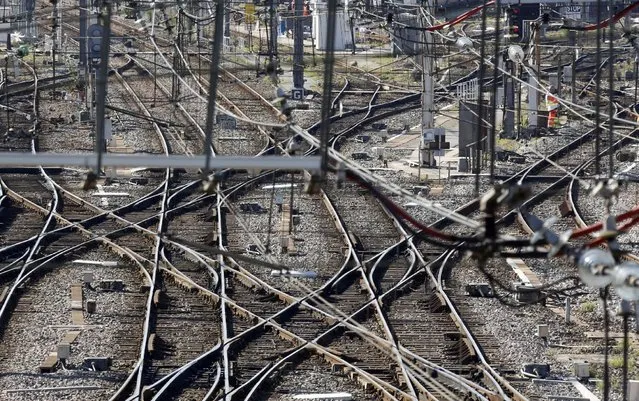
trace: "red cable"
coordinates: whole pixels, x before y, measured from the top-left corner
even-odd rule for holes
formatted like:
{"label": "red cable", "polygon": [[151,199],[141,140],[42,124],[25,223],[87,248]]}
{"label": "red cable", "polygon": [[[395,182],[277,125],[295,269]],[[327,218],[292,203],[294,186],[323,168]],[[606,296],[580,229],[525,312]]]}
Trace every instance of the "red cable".
{"label": "red cable", "polygon": [[423,30],[428,31],[437,31],[445,28],[451,26],[455,25],[467,19],[481,11],[485,7],[486,7],[495,3],[495,0],[492,0],[487,2],[483,5],[476,7],[458,16],[452,20],[445,23],[428,27]]}
{"label": "red cable", "polygon": [[614,23],[618,22],[621,18],[630,12],[635,7],[639,6],[639,1],[638,1],[628,6],[618,13],[614,15],[610,18],[603,21],[597,24],[591,24],[581,28],[577,27],[577,28],[566,27],[566,29],[570,29],[584,31],[590,31],[595,30],[599,28],[605,28],[610,25],[611,22]]}
{"label": "red cable", "polygon": [[[635,217],[621,226],[620,226],[618,230],[624,232],[638,222],[639,222],[639,216],[635,216]],[[590,248],[598,246],[604,243],[607,239],[608,238],[602,237],[593,240],[587,244],[587,247]]]}
{"label": "red cable", "polygon": [[476,241],[476,238],[463,238],[430,228],[414,218],[402,208],[396,204],[363,178],[349,171],[347,174],[349,178],[357,182],[358,184],[367,189],[377,198],[395,215],[399,216],[403,219],[406,220],[426,234],[433,237],[448,241],[456,242],[469,241]]}
{"label": "red cable", "polygon": [[[600,222],[577,230],[572,233],[570,239],[574,239],[580,237],[593,233],[602,229],[604,223]],[[635,220],[639,215],[639,206],[636,207],[617,216],[616,217],[616,221],[618,222],[626,220],[632,218],[631,222],[635,222]]]}

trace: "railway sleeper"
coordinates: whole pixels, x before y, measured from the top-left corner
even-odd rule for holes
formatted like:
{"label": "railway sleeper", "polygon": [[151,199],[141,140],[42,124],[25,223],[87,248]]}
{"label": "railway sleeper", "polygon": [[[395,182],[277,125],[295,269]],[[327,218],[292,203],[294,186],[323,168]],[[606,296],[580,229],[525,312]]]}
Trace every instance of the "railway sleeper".
{"label": "railway sleeper", "polygon": [[[241,274],[237,274],[233,276],[237,281],[246,287],[250,289],[252,289],[256,287],[257,286],[253,281]],[[227,279],[227,287],[231,288],[231,285],[230,287]]]}
{"label": "railway sleeper", "polygon": [[185,279],[172,273],[167,271],[163,271],[164,274],[162,275],[167,281],[176,285],[183,290],[190,292],[194,292],[198,290],[192,283]]}
{"label": "railway sleeper", "polygon": [[391,369],[394,373],[396,379],[399,385],[399,388],[403,390],[407,389],[408,385],[406,378],[404,375],[401,367],[396,365],[397,364],[391,364]]}
{"label": "railway sleeper", "polygon": [[288,332],[281,330],[277,330],[276,328],[279,337],[284,340],[287,341],[294,343],[298,343],[298,340],[295,335],[292,334]]}
{"label": "railway sleeper", "polygon": [[478,356],[472,346],[470,342],[467,338],[461,338],[453,344],[449,345],[444,348],[444,352],[447,356],[457,358],[461,364],[473,364],[478,362],[479,360]]}
{"label": "railway sleeper", "polygon": [[442,294],[437,292],[433,292],[429,298],[428,304],[431,312],[438,313],[450,313],[450,309],[445,300]]}
{"label": "railway sleeper", "polygon": [[245,323],[250,325],[253,326],[259,323],[259,318],[258,316],[254,316],[249,312],[243,309],[239,308],[234,308],[233,310],[235,315],[247,321],[243,323]]}

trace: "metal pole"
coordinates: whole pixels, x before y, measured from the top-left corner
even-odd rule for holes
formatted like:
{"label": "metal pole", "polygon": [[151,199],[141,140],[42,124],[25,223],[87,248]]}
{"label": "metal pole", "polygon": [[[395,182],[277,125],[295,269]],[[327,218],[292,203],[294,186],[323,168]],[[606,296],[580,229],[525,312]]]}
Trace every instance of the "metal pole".
{"label": "metal pole", "polygon": [[576,85],[576,51],[577,53],[576,45],[576,41],[577,31],[569,31],[570,44],[573,48],[572,52],[572,61],[571,68],[572,72],[571,77],[571,100],[574,105],[577,100]]}
{"label": "metal pole", "polygon": [[[423,89],[422,96],[422,130],[419,143],[420,165],[420,171],[422,162],[421,158],[423,135],[426,129],[430,129],[434,127],[433,105],[434,101],[434,95],[433,68],[434,58],[432,54],[434,49],[434,41],[430,32],[424,30],[423,33],[424,46],[421,53],[421,64],[423,69],[422,80],[422,85]],[[421,20],[423,28],[428,27],[427,19],[429,14],[427,12]],[[427,164],[432,165],[431,157],[434,156],[429,149]],[[430,11],[432,5],[430,0],[425,5],[426,10]],[[421,172],[419,178],[421,182]]]}
{"label": "metal pole", "polygon": [[[197,47],[198,51],[198,76],[200,83],[202,80],[201,55],[202,51],[201,41],[200,36],[201,36],[200,31],[201,33],[200,22],[196,20]],[[198,93],[202,94],[202,88],[199,84],[198,87]],[[251,35],[249,30],[249,42],[250,40],[250,35]]]}
{"label": "metal pole", "polygon": [[[488,138],[490,155],[490,162],[489,171],[491,183],[494,182],[495,168],[496,154],[495,145],[496,147],[497,125],[497,120],[496,116],[497,106],[497,84],[499,71],[497,67],[499,58],[501,54],[500,43],[501,35],[499,34],[500,30],[501,14],[501,1],[497,0],[495,5],[496,7],[496,16],[495,29],[496,35],[494,47],[495,67],[493,70],[493,89],[491,95],[491,109],[490,120],[492,124]],[[449,80],[450,78],[450,70],[449,72]]]}
{"label": "metal pole", "polygon": [[[433,88],[433,67],[434,59],[430,54],[434,48],[434,44],[431,33],[427,31],[424,31],[424,38],[425,47],[422,52],[422,57],[421,62],[423,69],[423,76],[422,111],[422,130],[433,128],[434,119],[433,114],[434,93]],[[426,4],[427,9],[430,9],[430,2]],[[427,26],[426,21],[423,21],[424,27]]]}
{"label": "metal pole", "polygon": [[176,73],[172,75],[172,90],[171,101],[178,102],[180,94],[180,81],[178,75],[181,76],[183,64],[179,53],[184,53],[182,50],[182,34],[183,30],[182,23],[182,10],[180,10],[177,17],[177,33],[174,44],[173,57],[173,68]]}
{"label": "metal pole", "polygon": [[632,306],[630,302],[622,300],[620,306],[620,310],[623,320],[623,356],[622,379],[622,400],[627,401],[628,399],[627,389],[628,385],[628,366],[629,330],[628,320],[632,312]]}
{"label": "metal pole", "polygon": [[277,73],[278,67],[277,62],[278,58],[277,55],[278,51],[277,42],[278,38],[277,31],[277,15],[274,0],[269,0],[269,20],[270,28],[269,26],[270,34],[270,46],[269,59],[271,71],[272,78],[273,82],[277,82]]}
{"label": "metal pole", "polygon": [[303,0],[295,0],[294,7],[295,7],[294,18],[294,31],[293,78],[293,88],[304,88],[304,79],[303,74],[304,70],[303,59],[304,52],[303,35]]}
{"label": "metal pole", "polygon": [[421,183],[421,175],[422,159],[421,154],[422,156],[422,136],[420,136],[420,139],[418,143],[418,183]]}
{"label": "metal pole", "polygon": [[634,99],[634,103],[636,106],[637,102],[638,94],[639,86],[638,88],[639,82],[639,76],[638,78],[639,70],[639,60],[637,55],[635,58],[635,63],[634,76],[635,82]]}
{"label": "metal pole", "polygon": [[9,53],[7,51],[7,54],[5,58],[5,98],[7,126],[7,132],[9,132],[10,126],[10,114],[9,103],[8,76],[8,75]]}
{"label": "metal pole", "polygon": [[[599,156],[600,150],[600,130],[599,126],[601,121],[600,110],[600,105],[601,97],[600,99],[601,81],[599,71],[596,72],[595,87],[595,94],[596,100],[595,111],[596,109],[595,118],[595,175],[599,176],[601,172],[600,167],[600,160]],[[597,26],[596,35],[596,41],[595,64],[596,68],[600,68],[601,62],[601,30],[598,24]],[[597,0],[596,7],[597,21],[601,21],[602,17],[601,8],[602,7],[601,0]],[[607,400],[607,379],[604,384],[605,389],[604,396]]]}
{"label": "metal pole", "polygon": [[[538,22],[534,25],[535,33],[534,31],[535,39],[535,59],[534,76],[530,76],[529,84],[528,93],[529,104],[528,119],[528,127],[533,126],[538,126],[538,114],[540,99],[539,93],[537,91],[541,77],[541,70],[540,66],[541,62],[541,50],[540,46],[541,26]],[[521,119],[519,122],[521,126]]]}
{"label": "metal pole", "polygon": [[58,16],[58,1],[54,0],[53,5],[53,21],[52,32],[53,36],[52,41],[52,62],[53,86],[55,89],[56,79],[56,52],[58,37],[58,23],[59,25]]}
{"label": "metal pole", "polygon": [[558,55],[557,79],[557,95],[560,99],[562,96],[562,82],[561,84],[562,78],[563,67],[562,64],[562,59],[561,55]]}
{"label": "metal pole", "polygon": [[355,45],[354,25],[354,19],[351,15],[350,20],[350,29],[352,44],[352,49],[351,54],[354,55],[356,50]]}
{"label": "metal pole", "polygon": [[79,57],[80,64],[82,68],[86,71],[87,61],[87,46],[86,42],[87,32],[87,0],[79,0],[79,15],[80,19],[79,46],[80,50]]}
{"label": "metal pole", "polygon": [[154,80],[153,97],[153,101],[151,105],[151,107],[155,107],[157,90],[157,52],[154,52]]}
{"label": "metal pole", "polygon": [[324,181],[328,168],[328,152],[329,122],[331,107],[331,101],[333,74],[334,58],[334,48],[335,36],[336,18],[337,0],[328,0],[328,5],[327,9],[328,15],[326,30],[326,45],[325,58],[324,81],[322,99],[321,117],[320,140],[321,169],[320,176],[321,180]]}
{"label": "metal pole", "polygon": [[512,138],[515,133],[515,84],[511,75],[516,75],[516,67],[512,61],[505,61],[507,69],[511,71],[511,74],[503,74],[504,90],[504,94],[505,98],[504,103],[504,131],[507,138]]}
{"label": "metal pole", "polygon": [[[517,139],[519,139],[521,134],[521,107],[522,89],[522,85],[520,81],[518,81],[518,85],[517,104],[516,103],[517,109]],[[521,73],[520,75],[519,73],[521,70],[518,63],[515,67],[515,68],[517,72],[517,76],[520,77]]]}
{"label": "metal pole", "polygon": [[103,28],[100,52],[100,64],[99,71],[96,82],[97,97],[96,102],[96,136],[95,149],[98,155],[97,160],[97,164],[95,173],[98,177],[102,167],[102,156],[104,145],[105,112],[107,89],[107,81],[110,45],[111,2],[107,0],[103,2],[106,9],[106,16],[103,20]]}
{"label": "metal pole", "polygon": [[311,37],[312,55],[313,65],[314,67],[317,66],[315,48],[315,38],[312,31],[311,32]]}
{"label": "metal pole", "polygon": [[471,169],[472,173],[475,175],[474,186],[474,195],[475,197],[479,196],[480,180],[480,176],[479,176],[481,169],[480,163],[481,155],[481,142],[484,131],[484,118],[487,114],[484,110],[484,105],[483,92],[482,87],[486,72],[486,65],[485,61],[487,41],[485,37],[487,26],[487,16],[486,12],[487,1],[484,0],[481,12],[481,31],[480,64],[478,74],[478,83],[479,87],[478,94],[478,125],[475,133],[474,144],[474,156],[473,165]]}
{"label": "metal pole", "polygon": [[[212,139],[214,119],[216,103],[216,96],[219,70],[220,66],[218,62],[210,62],[209,93],[209,99],[207,107],[205,148],[206,158],[205,169],[204,174],[208,174],[210,167],[210,161],[212,154]],[[218,60],[221,54],[223,36],[224,8],[223,0],[218,0],[216,4],[215,15],[215,32],[212,57],[213,60]]]}
{"label": "metal pole", "polygon": [[[614,139],[614,118],[613,120],[614,112],[613,104],[614,98],[614,72],[615,66],[614,43],[614,23],[609,24],[609,59],[608,63],[609,71],[609,105],[608,109],[609,129],[609,135],[608,140],[609,146],[612,146]],[[609,159],[608,164],[609,173],[608,177],[613,179],[614,171],[614,153],[611,149],[608,153]],[[610,19],[612,19],[615,13],[614,8],[614,0],[609,0],[609,9]]]}

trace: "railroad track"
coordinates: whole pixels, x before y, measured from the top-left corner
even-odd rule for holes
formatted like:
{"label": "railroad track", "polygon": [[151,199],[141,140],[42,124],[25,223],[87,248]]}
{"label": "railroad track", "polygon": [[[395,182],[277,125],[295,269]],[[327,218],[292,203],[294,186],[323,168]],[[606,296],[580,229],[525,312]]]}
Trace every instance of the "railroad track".
{"label": "railroad track", "polygon": [[[300,367],[301,372],[316,372],[325,367],[328,359],[336,371],[351,371],[347,388],[366,396],[353,383],[375,388],[382,394],[392,394],[402,398],[414,393],[435,394],[439,391],[459,391],[437,387],[421,376],[409,373],[397,355],[379,351],[350,325],[345,323],[332,330],[331,325],[345,319],[332,309],[329,313],[319,297],[310,295],[287,282],[288,288],[278,288],[270,282],[270,274],[262,274],[248,265],[241,267],[226,259],[218,259],[214,254],[198,253],[175,246],[168,247],[159,242],[152,242],[153,250],[143,257],[151,288],[147,302],[144,332],[135,370],[135,389],[129,394],[139,394],[145,384],[160,392],[178,387],[199,397],[220,389],[239,399],[266,389],[274,394],[287,394],[293,375],[291,366]],[[307,218],[327,236],[328,250],[341,257],[337,261],[314,261],[327,267],[320,276],[331,285],[322,288],[311,282],[310,288],[324,296],[342,311],[356,315],[356,320],[378,336],[375,341],[393,343],[396,335],[388,323],[379,323],[376,319],[384,316],[382,303],[372,300],[390,292],[410,272],[417,269],[417,252],[407,252],[408,246],[397,246],[401,236],[390,242],[366,232],[351,215],[351,209],[344,208],[346,230],[335,229],[328,213],[315,206],[323,201],[321,195],[294,195],[302,210],[301,222]],[[155,222],[150,231],[165,231],[183,232],[198,220],[189,216],[180,221],[183,212],[205,217],[211,221],[185,233],[185,237],[201,240],[215,230],[219,233],[217,243],[222,249],[230,239],[238,251],[244,249],[241,242],[224,234],[223,225],[229,226],[229,212],[221,209],[225,203],[220,200],[212,213],[215,198],[197,194],[189,184],[197,180],[196,174],[188,173],[170,183],[167,171],[166,181],[160,178],[161,194],[155,201],[159,208],[153,212]],[[208,300],[221,310],[219,318],[198,312],[195,316],[197,331],[203,335],[188,344],[182,344],[175,330],[182,308],[179,299],[204,309],[204,301]],[[153,335],[163,342],[198,347],[199,353],[169,355],[165,361],[148,354],[149,345],[154,346]],[[399,314],[413,306],[419,294],[419,277],[404,286],[406,304],[391,303],[390,308]],[[244,190],[225,204],[254,202],[268,199],[268,191],[253,188]],[[221,325],[220,335],[225,344],[223,348],[203,328],[208,321]],[[92,215],[72,206],[62,212],[82,222]],[[449,379],[467,386],[464,391],[484,391],[473,386],[451,373]],[[152,305],[157,290],[170,296],[168,304],[159,299],[156,305]],[[397,233],[391,220],[384,219],[383,233]],[[342,261],[342,247],[349,249],[350,266]],[[139,218],[123,215],[126,220],[149,219],[144,210]],[[179,150],[182,143],[175,139],[167,148]],[[360,241],[349,235],[349,229],[361,232]],[[363,237],[363,252],[353,251]],[[182,292],[181,286],[195,289],[196,294]],[[265,149],[259,146],[247,152],[254,155]],[[285,178],[275,177],[275,184],[290,182]],[[263,232],[258,232],[259,243],[266,242]],[[272,182],[267,173],[258,182]],[[192,267],[193,260],[198,260],[202,269]],[[171,208],[182,207],[170,218]],[[255,227],[264,227],[264,221],[255,221]],[[258,111],[250,109],[246,116],[257,115]],[[397,369],[387,369],[391,363],[397,363]],[[167,361],[163,371],[154,370]],[[299,177],[292,182],[300,185],[303,180]],[[116,226],[105,226],[106,234]],[[213,362],[219,352],[221,363]],[[379,214],[366,217],[377,221]],[[149,118],[158,113],[147,110]],[[191,367],[196,371],[195,375],[186,371]],[[223,262],[229,266],[220,266],[213,262]],[[430,365],[426,362],[420,362],[423,368]],[[371,202],[360,202],[365,208]],[[270,205],[269,215],[275,207]]]}

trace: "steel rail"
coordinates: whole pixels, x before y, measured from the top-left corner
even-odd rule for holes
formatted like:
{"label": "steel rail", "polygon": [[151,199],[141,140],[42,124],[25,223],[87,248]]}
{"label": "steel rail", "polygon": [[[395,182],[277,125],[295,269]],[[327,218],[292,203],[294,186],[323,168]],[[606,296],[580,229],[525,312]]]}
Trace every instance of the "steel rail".
{"label": "steel rail", "polygon": [[[155,306],[153,302],[153,297],[158,280],[158,274],[163,244],[158,236],[156,242],[152,267],[150,286],[146,304],[146,311],[143,326],[143,332],[140,350],[140,367],[137,374],[136,383],[133,393],[134,396],[141,396],[143,392],[145,366],[148,355],[148,343],[151,329],[154,324],[153,315],[155,310]],[[161,203],[161,212],[157,229],[158,234],[162,234],[166,227],[166,221],[167,201],[169,194],[170,167],[166,167],[163,192]],[[137,104],[145,115],[152,118],[152,115],[134,91],[126,82],[119,72],[115,70],[114,74]],[[165,135],[158,123],[153,122],[154,129],[161,142],[165,154],[169,155],[171,151]]]}

